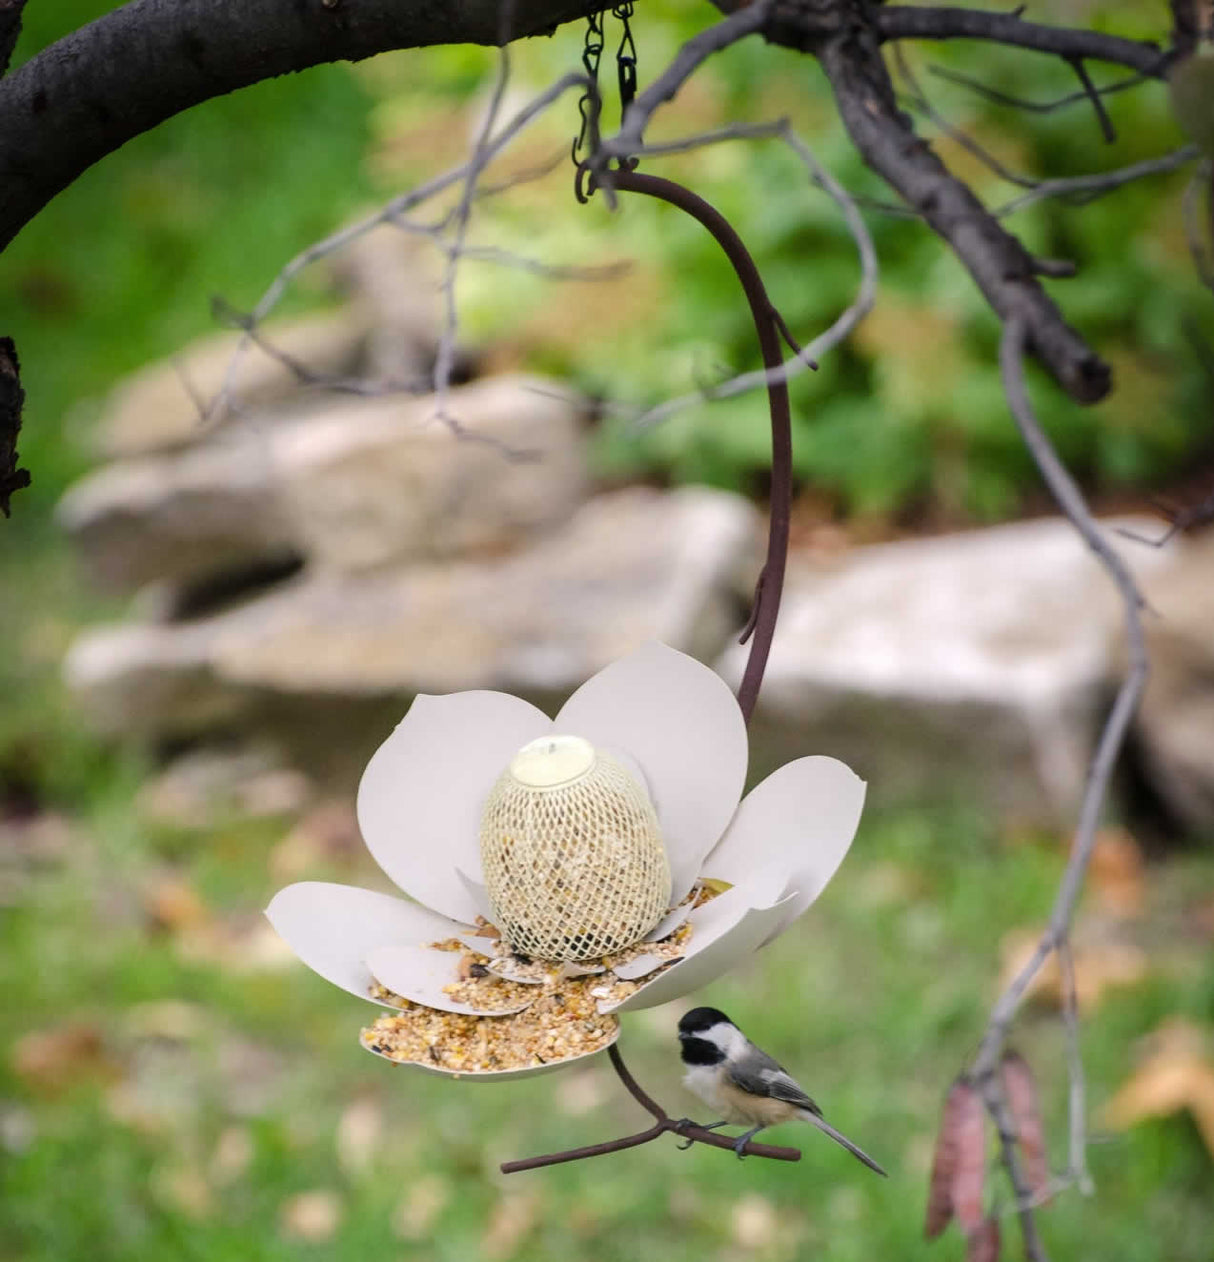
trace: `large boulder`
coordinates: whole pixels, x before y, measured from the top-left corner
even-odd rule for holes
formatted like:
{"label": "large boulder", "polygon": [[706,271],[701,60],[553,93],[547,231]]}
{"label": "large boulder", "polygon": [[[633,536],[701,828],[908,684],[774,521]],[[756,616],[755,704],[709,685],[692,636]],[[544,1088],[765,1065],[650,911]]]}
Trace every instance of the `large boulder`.
{"label": "large boulder", "polygon": [[192,447],[111,462],[70,488],[59,506],[59,520],[74,540],[90,574],[113,589],[128,590],[158,578],[185,584],[292,556],[346,569],[512,547],[566,518],[584,495],[587,475],[580,403],[566,391],[537,377],[500,376],[451,389],[446,408],[458,426],[435,419],[434,396],[343,397],[277,417],[265,415]]}
{"label": "large boulder", "polygon": [[1214,839],[1214,531],[1207,532],[1170,549],[1170,563],[1157,569],[1145,586],[1150,607],[1144,619],[1152,670],[1136,721],[1135,742],[1144,782],[1163,811],[1165,826],[1208,839]]}
{"label": "large boulder", "polygon": [[[1123,608],[1107,576],[1067,521],[1049,518],[965,534],[857,548],[829,562],[792,568],[753,728],[759,764],[767,766],[810,751],[843,756],[870,782],[878,801],[913,797],[983,801],[1009,821],[1065,827],[1073,822],[1101,717],[1115,681]],[[1141,547],[1127,554],[1145,579],[1170,563],[1168,555]],[[746,650],[734,647],[720,665],[727,678],[739,679]]]}
{"label": "large boulder", "polygon": [[363,571],[318,567],[229,609],[184,622],[142,623],[92,630],[74,645],[66,661],[66,678],[96,721],[112,730],[182,738],[234,725],[247,729],[269,726],[306,768],[333,746],[368,750],[383,735],[384,714],[401,712],[408,695],[482,687],[503,689],[544,700],[560,697],[618,657],[654,637],[706,660],[716,656],[739,623],[745,593],[753,581],[758,554],[759,516],[749,502],[724,492],[692,487],[672,492],[635,488],[591,498],[568,521],[539,540],[503,556],[437,560]]}

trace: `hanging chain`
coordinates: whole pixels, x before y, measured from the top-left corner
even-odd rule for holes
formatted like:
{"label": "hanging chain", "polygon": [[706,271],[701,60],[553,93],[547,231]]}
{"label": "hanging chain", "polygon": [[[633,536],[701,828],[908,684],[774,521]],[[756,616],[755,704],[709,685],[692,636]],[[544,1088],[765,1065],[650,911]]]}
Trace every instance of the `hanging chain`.
{"label": "hanging chain", "polygon": [[[598,89],[598,70],[605,43],[603,19],[606,9],[589,15],[582,57],[582,62],[590,84],[580,99],[578,105],[581,122],[579,133],[572,145],[572,161],[580,169],[590,155],[588,151],[592,124],[592,114],[595,108],[594,99]],[[621,106],[621,123],[636,94],[637,84],[637,51],[630,23],[635,8],[631,0],[611,6],[611,13],[624,27],[616,54],[618,87]]]}
{"label": "hanging chain", "polygon": [[573,143],[572,158],[575,165],[579,165],[588,155],[584,152],[591,125],[591,112],[594,107],[594,95],[597,89],[599,63],[604,45],[603,12],[588,14],[582,62],[590,83],[578,102],[581,124],[579,132]]}
{"label": "hanging chain", "polygon": [[621,104],[621,123],[636,94],[637,82],[637,52],[630,25],[630,20],[633,14],[633,3],[629,0],[613,7],[612,13],[623,25],[621,40],[616,57],[617,61],[618,81]]}

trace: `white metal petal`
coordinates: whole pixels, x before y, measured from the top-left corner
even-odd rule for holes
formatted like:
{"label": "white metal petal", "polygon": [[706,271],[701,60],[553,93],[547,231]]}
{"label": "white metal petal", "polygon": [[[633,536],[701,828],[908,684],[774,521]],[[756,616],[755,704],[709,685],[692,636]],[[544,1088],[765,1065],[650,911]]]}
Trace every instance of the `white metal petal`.
{"label": "white metal petal", "polygon": [[654,802],[672,871],[671,902],[679,902],[697,877],[701,859],[722,835],[738,803],[746,776],[748,749],[745,725],[733,693],[717,674],[694,658],[653,641],[597,673],[572,695],[555,719],[556,730],[585,737],[597,746],[622,749],[639,763]]}
{"label": "white metal petal", "polygon": [[786,892],[795,894],[773,936],[808,908],[830,881],[846,854],[855,835],[865,799],[866,784],[842,762],[827,756],[810,756],[788,763],[767,777],[745,797],[724,837],[703,863],[705,877],[740,882],[759,865],[782,864],[789,876]]}
{"label": "white metal petal", "polygon": [[785,910],[782,895],[787,876],[779,867],[767,867],[694,911],[691,917],[692,933],[683,959],[648,982],[618,1005],[604,1006],[599,1011],[622,1011],[657,1006],[708,983],[754,950],[769,936]]}
{"label": "white metal petal", "polygon": [[454,1071],[427,1064],[397,1060],[369,1044],[365,1037],[360,1038],[361,1045],[367,1050],[397,1065],[402,1065],[432,1074],[475,1082],[490,1083],[508,1080],[515,1080],[561,1069],[604,1051],[619,1039],[620,1029],[618,1022],[610,1041],[594,1051],[582,1053],[562,1059],[550,1061],[542,1065],[510,1070],[484,1071]]}
{"label": "white metal petal", "polygon": [[364,960],[377,947],[395,943],[423,944],[464,933],[467,927],[400,898],[357,887],[325,882],[301,882],[284,888],[274,896],[264,914],[304,963],[330,982],[362,998],[378,1003],[368,992],[374,979]]}
{"label": "white metal petal", "polygon": [[491,787],[520,747],[551,729],[551,721],[531,703],[504,693],[479,690],[441,696],[417,695],[406,716],[370,760],[358,789],[357,810],[360,827],[368,848],[387,875],[414,898],[449,915],[472,921],[476,912],[455,870],[459,867],[476,879],[480,875],[479,832],[481,810]]}
{"label": "white metal petal", "polygon": [[389,945],[375,948],[367,955],[367,965],[374,977],[386,987],[405,998],[428,1007],[453,1013],[479,1016],[506,1015],[521,1011],[530,1005],[530,999],[500,1007],[477,1006],[457,1001],[445,992],[444,988],[457,983],[461,953],[436,950],[421,946]]}
{"label": "white metal petal", "polygon": [[637,980],[654,972],[663,965],[671,961],[667,958],[649,952],[638,956],[626,963],[618,965],[612,970],[617,977],[626,980]]}
{"label": "white metal petal", "polygon": [[689,900],[683,903],[665,916],[645,937],[644,942],[658,942],[674,933],[689,917],[693,909],[693,902]]}

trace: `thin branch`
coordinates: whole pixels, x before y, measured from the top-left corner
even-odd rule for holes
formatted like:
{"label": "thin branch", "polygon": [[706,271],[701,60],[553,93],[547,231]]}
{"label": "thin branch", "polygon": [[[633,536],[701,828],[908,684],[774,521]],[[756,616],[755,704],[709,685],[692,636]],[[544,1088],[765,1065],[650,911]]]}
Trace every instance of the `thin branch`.
{"label": "thin branch", "polygon": [[1032,351],[1070,396],[1080,402],[1094,402],[1108,394],[1111,370],[1077,332],[1067,324],[1055,303],[1041,285],[1030,253],[988,213],[969,187],[952,173],[928,145],[916,136],[897,103],[879,45],[883,18],[898,14],[919,14],[925,10],[900,8],[868,11],[873,25],[856,22],[839,35],[823,41],[815,51],[835,94],[837,108],[854,144],[870,167],[883,177],[953,250],[1002,320],[1015,313],[1026,319]]}
{"label": "thin branch", "polygon": [[1115,143],[1117,138],[1114,126],[1101,97],[1090,77],[1083,60],[1077,57],[1069,57],[1065,59],[1071,65],[1080,81],[1083,92],[1092,105],[1106,143]]}
{"label": "thin branch", "polygon": [[[1208,159],[1201,159],[1186,187],[1182,200],[1182,209],[1187,243],[1194,266],[1200,280],[1208,288],[1214,291],[1214,267],[1210,255],[1210,247],[1206,240],[1210,218],[1201,204],[1203,196],[1209,199],[1212,194],[1212,176],[1214,172]],[[1214,210],[1214,203],[1207,209]]]}
{"label": "thin branch", "polygon": [[[1107,572],[1122,598],[1130,664],[1105,724],[1090,768],[1070,853],[1046,929],[1030,958],[1000,995],[992,1011],[972,1069],[1003,1136],[995,1088],[987,1086],[995,1078],[1010,1025],[1034,977],[1052,952],[1063,949],[1095,843],[1098,825],[1115,762],[1146,683],[1148,659],[1141,614],[1144,601],[1128,568],[1100,531],[1076,483],[1065,468],[1033,412],[1024,381],[1025,325],[1023,317],[1014,314],[1006,323],[1000,349],[1000,363],[1005,393],[1016,425],[1057,504]],[[1026,1191],[1015,1179],[1015,1156],[1004,1141],[1005,1158],[1019,1202]]]}
{"label": "thin branch", "polygon": [[1013,172],[963,130],[954,126],[932,106],[909,65],[900,45],[894,44],[894,58],[900,74],[910,90],[912,101],[922,114],[931,121],[953,140],[1000,178],[1023,188],[1036,188],[1040,181]]}
{"label": "thin branch", "polygon": [[738,375],[720,384],[669,400],[635,417],[631,425],[638,430],[650,429],[689,407],[702,403],[736,396],[778,381],[786,381],[806,370],[848,337],[859,322],[871,309],[875,301],[879,267],[875,244],[853,198],[817,160],[810,149],[784,122],[775,133],[800,157],[812,182],[825,191],[839,207],[859,255],[861,275],[856,297],[826,330],[805,345],[801,352],[775,369],[764,369]]}
{"label": "thin branch", "polygon": [[[396,222],[417,206],[458,183],[469,172],[470,162],[465,162],[394,198],[373,214],[334,233],[300,252],[282,268],[247,317],[255,327],[265,320],[283,298],[295,278],[314,263],[333,254],[382,224]],[[487,156],[491,157],[502,150],[525,128],[564,93],[574,88],[589,90],[589,82],[583,74],[571,73],[565,75],[519,110],[514,116],[486,145]],[[241,364],[252,342],[247,333],[234,352],[222,385],[208,411],[208,421],[230,409]]]}
{"label": "thin branch", "polygon": [[1016,1210],[1022,1230],[1026,1257],[1031,1262],[1048,1262],[1048,1255],[1038,1232],[1034,1210],[1034,1196],[1023,1171],[1015,1125],[1009,1109],[999,1073],[993,1073],[980,1078],[975,1075],[975,1082],[996,1127],[1000,1142],[1000,1155],[1016,1198]]}
{"label": "thin branch", "polygon": [[[1039,102],[1015,96],[990,87],[969,76],[946,67],[932,64],[927,67],[930,74],[968,89],[992,102],[1025,111],[1046,114],[1076,103],[1089,100],[1089,94],[1084,88],[1049,101]],[[1107,96],[1139,86],[1152,80],[1150,76],[1139,73],[1095,89],[1098,95]]]}
{"label": "thin branch", "polygon": [[1017,12],[1008,14],[951,7],[913,6],[882,7],[874,17],[882,40],[914,39],[945,40],[959,38],[994,42],[1063,57],[1106,62],[1125,66],[1151,78],[1162,78],[1169,61],[1168,55],[1154,43],[1131,40],[1094,31],[1050,26],[1021,19]]}
{"label": "thin branch", "polygon": [[0,337],[0,510],[7,518],[10,514],[10,499],[12,494],[30,485],[30,472],[18,467],[17,442],[22,423],[22,416],[25,394],[20,381],[20,366],[12,338]]}
{"label": "thin branch", "polygon": [[1080,1043],[1080,1029],[1077,986],[1073,952],[1070,940],[1068,935],[1059,943],[1057,952],[1061,979],[1062,1008],[1067,1040],[1068,1084],[1068,1178],[1075,1181],[1083,1195],[1091,1195],[1094,1189],[1087,1163],[1086,1080]]}
{"label": "thin branch", "polygon": [[27,0],[0,0],[0,77],[7,73],[13,52],[21,32],[23,12]]}
{"label": "thin branch", "polygon": [[1083,176],[1046,180],[1027,192],[990,211],[995,218],[1003,218],[1039,201],[1051,198],[1065,198],[1080,199],[1085,203],[1138,180],[1176,170],[1200,157],[1200,152],[1195,145],[1187,145],[1160,157],[1145,160],[1106,172]]}

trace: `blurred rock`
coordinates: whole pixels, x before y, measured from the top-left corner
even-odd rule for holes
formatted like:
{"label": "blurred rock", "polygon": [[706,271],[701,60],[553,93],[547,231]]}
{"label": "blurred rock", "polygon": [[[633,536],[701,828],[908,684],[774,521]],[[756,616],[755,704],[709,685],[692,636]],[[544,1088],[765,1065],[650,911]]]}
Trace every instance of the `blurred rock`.
{"label": "blurred rock", "polygon": [[[206,418],[206,410],[224,385],[241,333],[234,331],[212,334],[195,341],[169,360],[153,363],[126,378],[113,393],[95,431],[95,446],[105,457],[134,457],[190,446],[211,435],[217,422]],[[265,341],[282,355],[282,359],[253,344],[243,356],[232,384],[242,410],[276,405],[300,392],[300,379],[286,361],[293,361],[313,373],[342,376],[356,372],[369,330],[367,313],[358,307],[340,312],[310,316],[288,323],[266,325]]]}
{"label": "blurred rock", "polygon": [[540,379],[513,376],[489,379],[451,390],[447,407],[466,437],[434,418],[433,397],[345,398],[237,427],[186,450],[115,461],[70,488],[59,505],[59,522],[74,540],[91,575],[110,587],[127,590],[156,579],[196,582],[242,568],[287,566],[296,557],[345,569],[509,547],[565,518],[584,495],[586,472],[579,403],[566,392]]}
{"label": "blurred rock", "polygon": [[1214,530],[1169,546],[1169,561],[1145,586],[1150,609],[1144,621],[1152,669],[1136,722],[1136,746],[1148,788],[1156,795],[1173,827],[1206,839],[1214,838]]}
{"label": "blurred rock", "polygon": [[[752,734],[759,764],[765,769],[803,753],[828,752],[848,761],[884,801],[906,797],[961,798],[975,794],[1009,820],[1068,828],[1073,822],[1100,719],[1115,677],[1122,622],[1120,601],[1106,576],[1067,521],[1050,518],[966,534],[858,548],[832,561],[792,571]],[[1145,580],[1171,562],[1167,553],[1120,548]],[[739,679],[747,650],[732,647],[721,663],[726,678]]]}
{"label": "blurred rock", "polygon": [[[224,612],[189,622],[99,629],[82,637],[67,658],[66,676],[92,714],[112,729],[181,735],[236,718],[253,731],[261,720],[290,741],[305,739],[309,730],[331,746],[333,729],[318,721],[325,698],[404,698],[417,692],[485,687],[545,695],[567,694],[592,673],[652,637],[706,659],[718,653],[740,621],[741,594],[753,579],[758,517],[750,503],[727,493],[692,487],[670,493],[636,488],[590,499],[567,523],[541,541],[499,558],[425,563],[358,574],[318,569]],[[285,713],[273,698],[295,698]],[[344,730],[339,742],[356,741],[357,733]]]}
{"label": "blurred rock", "polygon": [[300,772],[282,766],[280,759],[269,745],[244,744],[214,748],[200,747],[181,754],[140,789],[137,799],[138,810],[152,823],[186,829],[213,829],[225,820],[291,814],[301,809],[307,802],[312,787]]}

